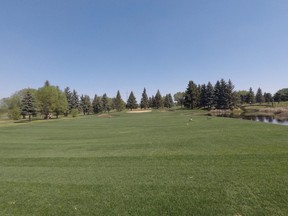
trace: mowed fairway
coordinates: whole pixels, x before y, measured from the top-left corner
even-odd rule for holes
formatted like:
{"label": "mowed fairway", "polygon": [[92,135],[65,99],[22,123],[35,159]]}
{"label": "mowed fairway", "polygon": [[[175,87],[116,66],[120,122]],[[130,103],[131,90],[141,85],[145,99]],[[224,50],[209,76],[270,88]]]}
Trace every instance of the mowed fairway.
{"label": "mowed fairway", "polygon": [[[190,111],[176,111],[174,112],[156,112],[136,114],[114,113],[111,118],[102,118],[95,116],[80,117],[75,119],[55,120],[0,127],[0,215],[170,215],[288,215],[288,127],[235,119],[211,118],[194,115]],[[193,121],[189,122],[191,114],[193,115]]]}

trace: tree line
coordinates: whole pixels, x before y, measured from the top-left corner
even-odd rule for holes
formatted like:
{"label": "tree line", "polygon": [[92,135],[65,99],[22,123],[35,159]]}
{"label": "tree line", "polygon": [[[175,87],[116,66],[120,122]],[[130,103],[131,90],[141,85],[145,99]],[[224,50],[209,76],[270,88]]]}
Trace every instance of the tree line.
{"label": "tree line", "polygon": [[239,106],[244,104],[265,103],[270,103],[284,101],[288,101],[288,91],[282,90],[277,92],[273,97],[271,93],[262,92],[261,88],[258,88],[256,95],[250,86],[250,88],[248,91],[235,91],[234,86],[231,80],[226,81],[223,79],[216,81],[215,86],[210,82],[201,85],[197,84],[190,80],[185,92],[178,92],[173,96],[178,105],[183,106],[189,109],[199,108],[208,109],[232,109]]}
{"label": "tree line", "polygon": [[282,89],[274,94],[263,92],[260,87],[255,94],[252,89],[240,91],[235,91],[234,86],[231,80],[226,81],[223,79],[217,81],[214,85],[210,82],[206,84],[197,84],[193,81],[189,81],[185,92],[178,92],[173,95],[169,94],[162,96],[159,90],[152,97],[148,97],[145,87],[142,93],[141,99],[139,105],[133,92],[131,92],[126,102],[123,100],[119,91],[117,91],[116,96],[112,98],[108,97],[106,93],[100,96],[95,94],[93,100],[87,95],[79,96],[76,90],[71,90],[68,86],[63,91],[57,86],[50,85],[49,81],[45,82],[44,86],[37,89],[23,89],[9,97],[1,100],[1,110],[8,110],[9,117],[13,119],[25,118],[28,117],[30,121],[33,116],[39,115],[46,119],[52,118],[53,114],[57,119],[59,115],[69,116],[67,115],[77,116],[80,112],[85,115],[109,112],[112,110],[121,111],[125,109],[135,109],[139,108],[144,109],[154,108],[152,109],[170,108],[176,105],[190,109],[232,109],[243,104],[266,103],[271,103],[283,101],[288,101],[288,89]]}
{"label": "tree line", "polygon": [[76,90],[71,90],[68,86],[63,91],[57,86],[50,85],[49,81],[46,81],[43,87],[37,89],[23,89],[17,92],[10,97],[1,100],[1,110],[7,110],[8,114],[11,119],[18,120],[21,116],[24,120],[27,116],[30,121],[33,116],[39,115],[45,119],[50,119],[53,115],[57,118],[61,115],[67,116],[71,115],[74,117],[81,113],[85,115],[110,112],[112,110],[121,111],[125,109],[137,109],[138,107],[142,109],[155,108],[171,108],[174,104],[174,102],[171,94],[164,95],[163,97],[158,89],[156,96],[148,97],[145,87],[139,105],[132,90],[127,101],[124,101],[119,91],[118,90],[115,97],[111,98],[105,93],[101,96],[95,95],[92,100],[88,95],[83,95],[79,96]]}

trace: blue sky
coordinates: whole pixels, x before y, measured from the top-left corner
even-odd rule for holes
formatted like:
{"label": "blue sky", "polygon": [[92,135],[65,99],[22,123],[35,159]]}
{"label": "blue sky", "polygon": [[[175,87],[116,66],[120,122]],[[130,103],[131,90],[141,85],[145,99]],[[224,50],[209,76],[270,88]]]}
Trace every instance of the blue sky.
{"label": "blue sky", "polygon": [[47,80],[63,89],[67,86],[81,94],[98,95],[105,93],[114,98],[118,89],[125,100],[126,94],[133,90],[139,102],[144,86],[147,90],[148,96],[155,95],[158,88],[163,95],[185,90],[190,79],[199,84],[210,82],[214,83],[220,79],[231,79],[237,90],[248,90],[251,85],[255,92],[259,86],[263,91],[273,93],[277,90],[288,86],[288,0],[156,0],[14,0],[0,0],[0,98],[9,96],[16,91],[26,87],[39,88]]}

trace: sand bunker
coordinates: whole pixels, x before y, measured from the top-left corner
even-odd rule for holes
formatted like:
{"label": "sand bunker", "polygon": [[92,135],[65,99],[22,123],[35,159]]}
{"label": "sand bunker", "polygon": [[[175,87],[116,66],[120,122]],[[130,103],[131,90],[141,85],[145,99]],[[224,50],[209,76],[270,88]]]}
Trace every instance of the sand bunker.
{"label": "sand bunker", "polygon": [[153,111],[151,110],[134,110],[130,111],[127,111],[127,113],[145,113]]}

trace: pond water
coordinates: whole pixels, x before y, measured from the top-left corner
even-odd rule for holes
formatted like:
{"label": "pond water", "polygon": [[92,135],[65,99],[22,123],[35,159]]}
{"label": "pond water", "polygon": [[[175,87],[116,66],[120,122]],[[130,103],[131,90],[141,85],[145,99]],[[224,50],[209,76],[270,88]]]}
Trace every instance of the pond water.
{"label": "pond water", "polygon": [[267,123],[282,125],[288,126],[288,119],[280,119],[273,116],[243,116],[242,119],[252,120],[255,121]]}
{"label": "pond water", "polygon": [[220,117],[237,118],[242,118],[240,119],[250,120],[254,121],[267,123],[274,124],[283,125],[288,126],[288,118],[281,118],[281,119],[274,116],[266,116],[260,115],[262,116],[255,115],[251,116],[241,115],[227,115],[223,114],[225,115],[216,115]]}

